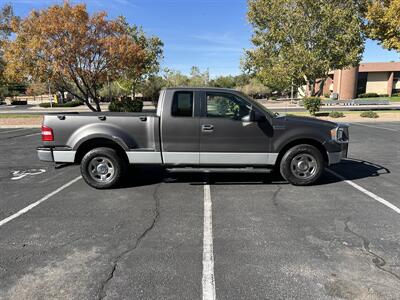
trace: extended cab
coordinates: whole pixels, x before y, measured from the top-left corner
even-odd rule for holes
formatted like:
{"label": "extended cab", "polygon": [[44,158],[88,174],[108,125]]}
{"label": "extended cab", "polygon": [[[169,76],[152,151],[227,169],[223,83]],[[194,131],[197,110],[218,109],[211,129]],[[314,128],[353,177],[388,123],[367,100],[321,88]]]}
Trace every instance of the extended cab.
{"label": "extended cab", "polygon": [[42,146],[37,149],[39,160],[80,164],[82,176],[88,184],[96,188],[109,188],[115,186],[121,179],[128,164],[157,164],[180,171],[235,172],[270,172],[276,168],[286,180],[295,185],[310,185],[320,178],[325,166],[338,163],[342,158],[347,157],[349,135],[347,126],[311,118],[276,115],[257,102],[236,90],[207,88],[169,88],[161,91],[156,113],[113,113],[107,112],[89,113],[61,113],[45,115],[42,128]]}

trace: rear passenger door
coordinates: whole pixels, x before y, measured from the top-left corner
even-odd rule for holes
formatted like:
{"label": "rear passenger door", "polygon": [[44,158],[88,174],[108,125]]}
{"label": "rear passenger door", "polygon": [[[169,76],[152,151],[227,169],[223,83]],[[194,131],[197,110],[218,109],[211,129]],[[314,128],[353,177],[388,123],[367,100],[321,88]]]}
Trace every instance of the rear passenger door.
{"label": "rear passenger door", "polygon": [[199,126],[200,106],[198,93],[194,91],[180,90],[167,90],[164,100],[161,123],[161,136],[163,160],[165,164],[180,165],[199,165]]}

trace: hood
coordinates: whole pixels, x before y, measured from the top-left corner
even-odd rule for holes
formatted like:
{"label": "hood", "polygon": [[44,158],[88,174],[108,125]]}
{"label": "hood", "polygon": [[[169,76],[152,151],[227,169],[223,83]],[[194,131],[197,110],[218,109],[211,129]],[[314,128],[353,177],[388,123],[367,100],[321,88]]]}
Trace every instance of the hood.
{"label": "hood", "polygon": [[285,121],[293,123],[306,124],[313,126],[323,126],[333,128],[337,127],[338,125],[337,123],[333,122],[310,117],[294,116],[289,115],[291,116],[285,115],[287,116],[281,116],[277,118]]}

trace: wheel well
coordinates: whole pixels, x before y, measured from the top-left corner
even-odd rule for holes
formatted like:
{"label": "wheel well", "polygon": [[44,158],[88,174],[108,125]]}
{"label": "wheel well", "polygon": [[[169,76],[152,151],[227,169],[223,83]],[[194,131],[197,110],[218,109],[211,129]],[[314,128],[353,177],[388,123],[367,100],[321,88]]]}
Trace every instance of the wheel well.
{"label": "wheel well", "polygon": [[282,158],[287,151],[291,148],[297,145],[305,144],[314,146],[315,147],[320,151],[323,157],[325,163],[328,163],[329,161],[326,149],[325,148],[320,142],[312,139],[299,139],[294,141],[293,141],[284,146],[280,151],[276,162],[276,166],[279,166]]}
{"label": "wheel well", "polygon": [[75,157],[75,163],[80,163],[85,154],[92,150],[96,148],[103,147],[107,147],[115,150],[118,154],[121,157],[127,162],[129,161],[127,155],[125,151],[120,145],[115,142],[105,138],[94,138],[96,139],[91,139],[84,142],[78,147]]}

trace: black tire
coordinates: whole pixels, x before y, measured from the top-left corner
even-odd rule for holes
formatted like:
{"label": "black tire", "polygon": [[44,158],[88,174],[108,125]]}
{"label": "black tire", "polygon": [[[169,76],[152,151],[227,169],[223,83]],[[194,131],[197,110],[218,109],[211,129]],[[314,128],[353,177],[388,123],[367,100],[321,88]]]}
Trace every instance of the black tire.
{"label": "black tire", "polygon": [[289,149],[284,155],[280,163],[280,172],[284,179],[290,183],[297,186],[301,186],[310,185],[318,181],[322,174],[325,166],[323,157],[321,152],[314,146],[305,144],[300,144],[302,145],[297,145]]}
{"label": "black tire", "polygon": [[126,168],[126,162],[118,154],[114,149],[103,147],[99,148],[95,148],[84,155],[80,167],[82,176],[86,183],[97,189],[106,189],[114,187],[120,183]]}

